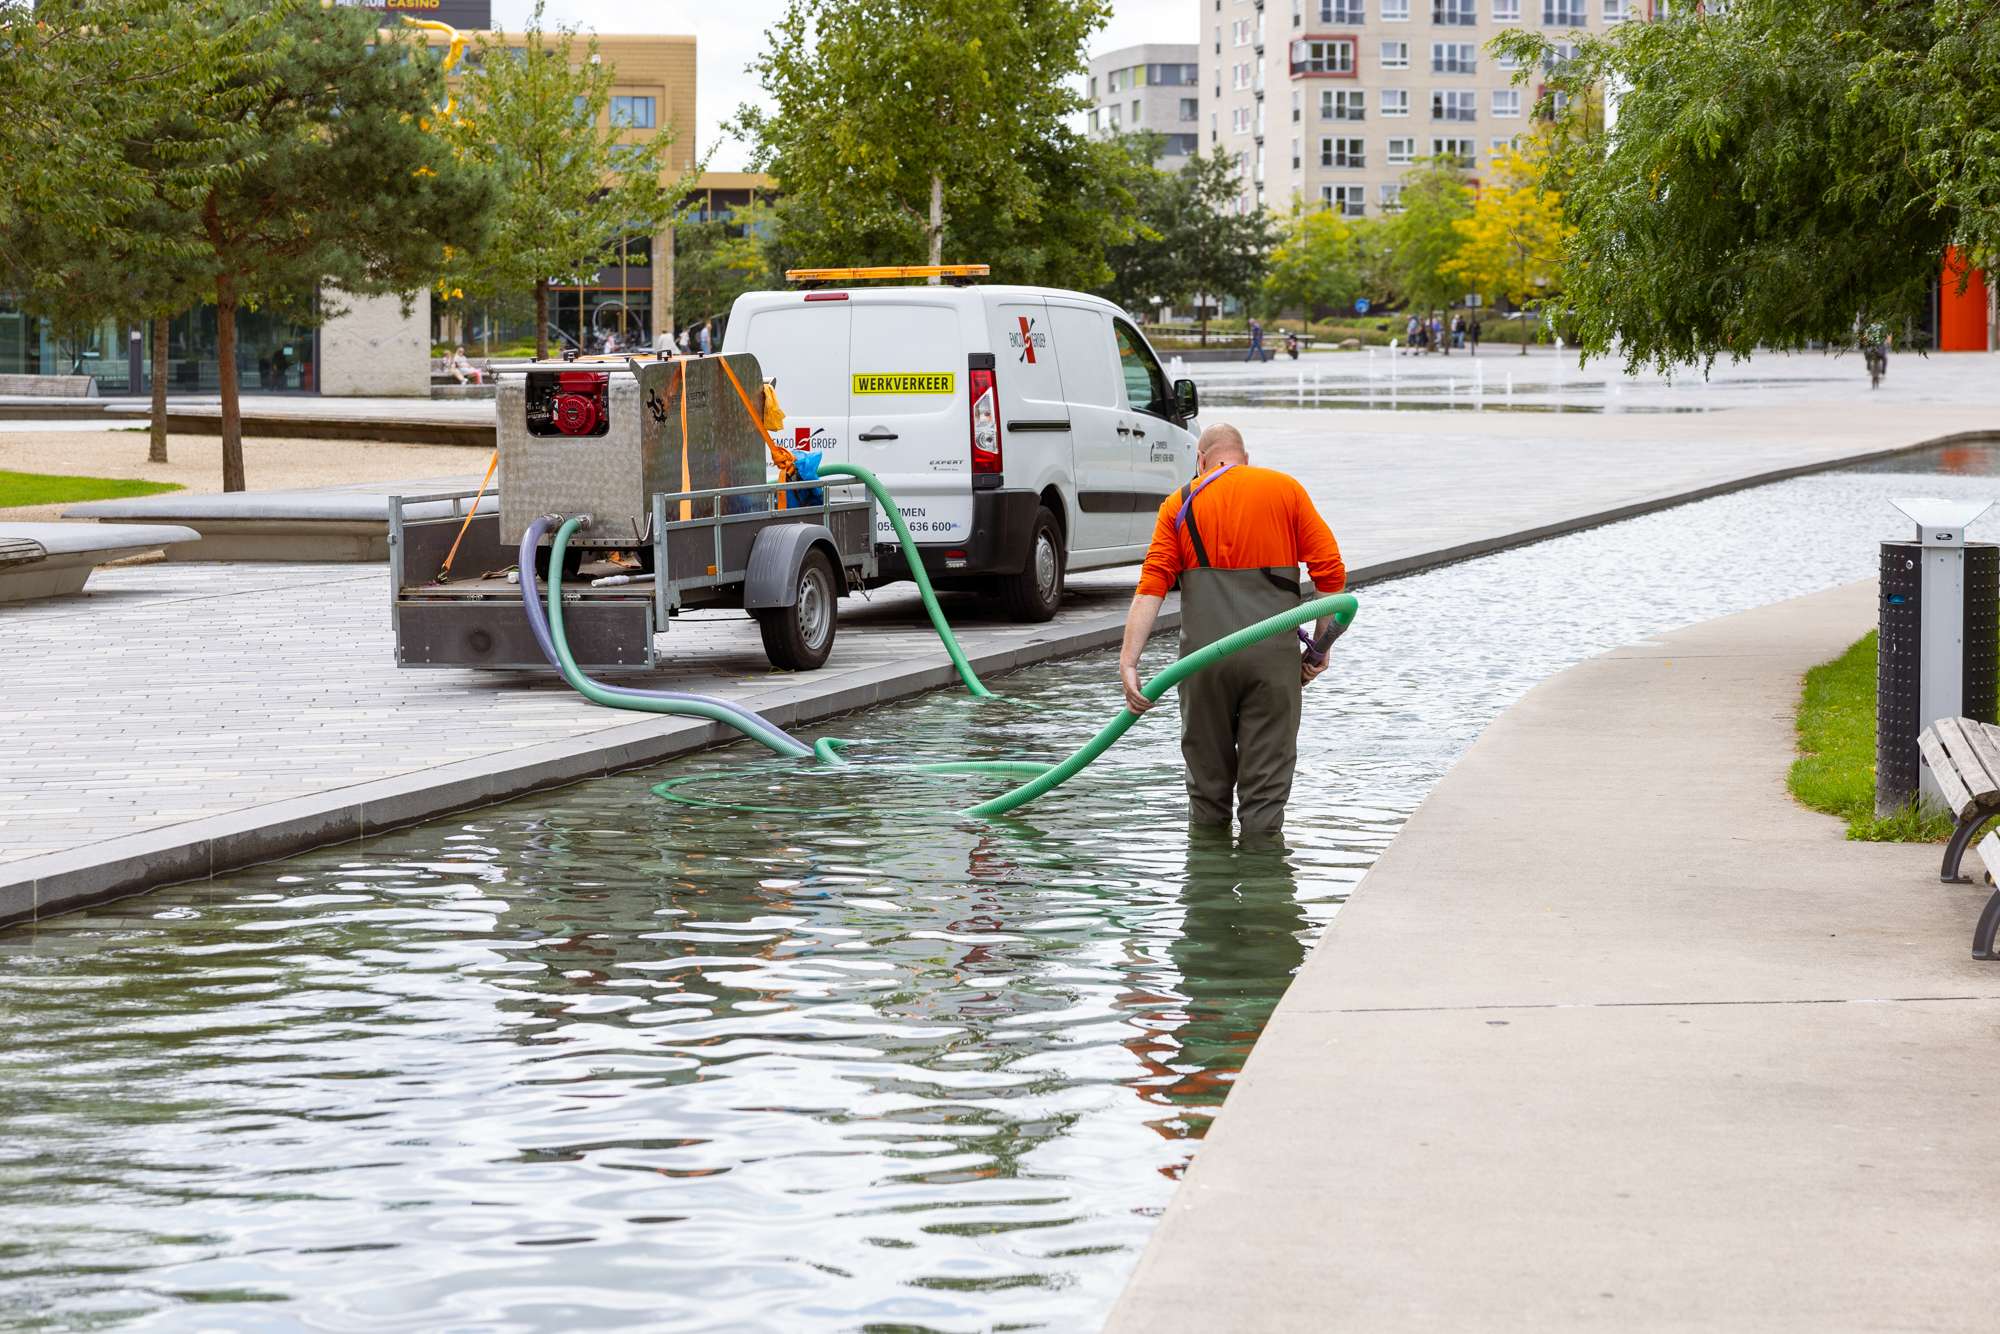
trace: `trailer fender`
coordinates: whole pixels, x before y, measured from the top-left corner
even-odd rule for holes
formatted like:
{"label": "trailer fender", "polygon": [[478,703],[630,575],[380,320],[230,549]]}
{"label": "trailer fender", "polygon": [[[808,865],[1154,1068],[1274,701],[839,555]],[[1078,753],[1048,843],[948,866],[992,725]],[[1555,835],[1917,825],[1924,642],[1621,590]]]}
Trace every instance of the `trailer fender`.
{"label": "trailer fender", "polygon": [[836,596],[845,595],[843,563],[830,530],[821,524],[796,523],[768,526],[755,538],[746,567],[743,594],[743,608],[753,611],[793,606],[797,599],[799,574],[807,555],[815,546],[824,548],[833,564],[836,579],[842,586],[836,589]]}

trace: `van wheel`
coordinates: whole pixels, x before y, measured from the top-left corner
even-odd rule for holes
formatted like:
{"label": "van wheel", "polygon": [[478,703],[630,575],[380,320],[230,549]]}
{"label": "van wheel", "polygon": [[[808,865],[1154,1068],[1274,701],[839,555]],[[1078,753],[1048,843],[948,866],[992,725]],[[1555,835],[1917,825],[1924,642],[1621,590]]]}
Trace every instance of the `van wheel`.
{"label": "van wheel", "polygon": [[835,635],[837,618],[837,588],[832,563],[822,549],[809,550],[799,573],[794,605],[756,612],[767,657],[773,666],[786,670],[816,670],[828,659]]}
{"label": "van wheel", "polygon": [[1009,617],[1016,622],[1032,623],[1049,621],[1061,606],[1066,562],[1061,530],[1052,511],[1045,505],[1038,510],[1027,565],[1020,573],[1001,577],[996,585],[999,598]]}

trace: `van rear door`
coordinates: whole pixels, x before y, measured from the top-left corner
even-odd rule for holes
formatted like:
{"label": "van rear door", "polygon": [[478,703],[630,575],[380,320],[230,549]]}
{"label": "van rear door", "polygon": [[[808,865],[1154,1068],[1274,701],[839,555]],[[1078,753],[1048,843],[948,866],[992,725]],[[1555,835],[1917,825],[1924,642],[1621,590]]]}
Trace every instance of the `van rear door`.
{"label": "van rear door", "polygon": [[[921,296],[897,292],[879,300],[861,292],[853,303],[848,358],[848,416],[852,437],[848,459],[875,471],[897,501],[914,538],[921,544],[963,542],[970,538],[972,513],[967,344],[959,302],[925,302]],[[877,542],[893,543],[896,537],[886,517],[878,516]]]}
{"label": "van rear door", "polygon": [[1132,543],[1131,502],[1133,455],[1117,375],[1116,356],[1109,321],[1099,308],[1057,300],[1049,302],[1049,315],[1071,421],[1078,513],[1074,518],[1074,548],[1093,549],[1121,547]]}
{"label": "van rear door", "polygon": [[797,451],[824,451],[831,461],[845,459],[848,440],[847,350],[850,331],[850,307],[843,294],[814,293],[763,299],[751,306],[746,298],[731,315],[723,351],[746,351],[756,356],[767,383],[772,385],[786,414],[786,428],[780,439]]}

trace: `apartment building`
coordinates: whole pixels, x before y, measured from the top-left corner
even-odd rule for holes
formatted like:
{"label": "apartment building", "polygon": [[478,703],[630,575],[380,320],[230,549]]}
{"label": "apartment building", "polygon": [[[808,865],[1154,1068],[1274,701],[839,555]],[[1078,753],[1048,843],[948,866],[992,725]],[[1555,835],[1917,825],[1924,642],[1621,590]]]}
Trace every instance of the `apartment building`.
{"label": "apartment building", "polygon": [[1155,165],[1164,170],[1177,170],[1200,146],[1200,101],[1196,44],[1151,43],[1125,47],[1093,57],[1089,62],[1087,128],[1091,137],[1108,137],[1122,133],[1149,132],[1162,136],[1163,146]]}
{"label": "apartment building", "polygon": [[1403,175],[1419,157],[1453,155],[1476,176],[1491,166],[1495,152],[1529,130],[1537,83],[1515,84],[1516,67],[1494,56],[1485,45],[1502,31],[1525,27],[1550,33],[1595,32],[1646,13],[1646,0],[1196,0],[1203,14],[1200,48],[1203,150],[1222,149],[1236,160],[1243,186],[1238,207],[1286,210],[1296,198],[1360,218],[1397,209]]}

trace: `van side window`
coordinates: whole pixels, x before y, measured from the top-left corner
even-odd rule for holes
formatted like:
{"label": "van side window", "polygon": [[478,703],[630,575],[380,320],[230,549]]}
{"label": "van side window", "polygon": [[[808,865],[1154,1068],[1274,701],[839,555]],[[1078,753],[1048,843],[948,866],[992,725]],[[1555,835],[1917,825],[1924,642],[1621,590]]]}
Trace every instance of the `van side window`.
{"label": "van side window", "polygon": [[1163,416],[1167,416],[1171,405],[1171,396],[1164,372],[1138,334],[1123,320],[1113,319],[1121,371],[1126,389],[1127,402],[1131,407]]}

